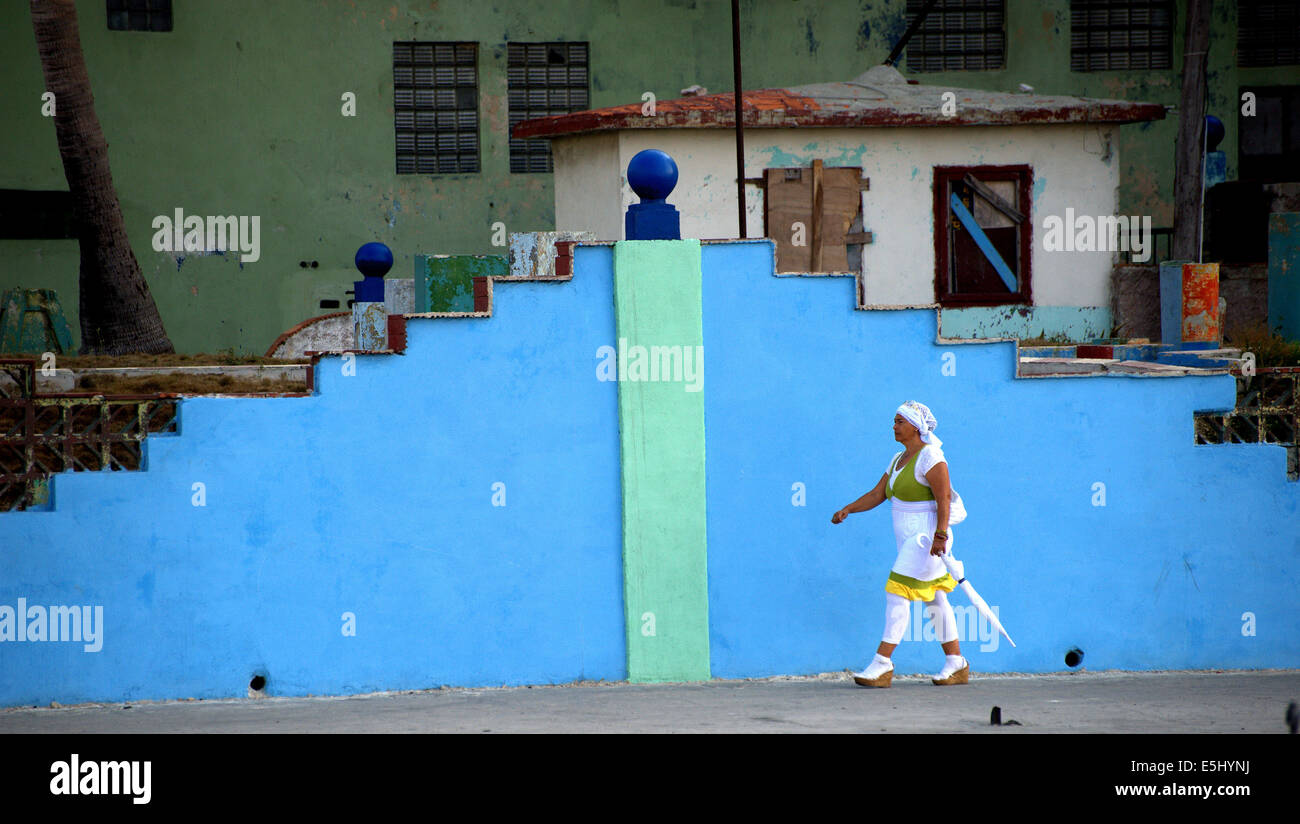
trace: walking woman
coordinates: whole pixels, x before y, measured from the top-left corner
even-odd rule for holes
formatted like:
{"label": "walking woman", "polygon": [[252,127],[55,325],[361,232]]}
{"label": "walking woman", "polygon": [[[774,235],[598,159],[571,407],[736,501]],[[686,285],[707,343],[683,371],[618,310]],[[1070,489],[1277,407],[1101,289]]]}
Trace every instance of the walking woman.
{"label": "walking woman", "polygon": [[960,652],[955,617],[946,595],[958,585],[947,571],[941,556],[952,549],[953,538],[949,525],[952,496],[947,463],[941,448],[942,443],[933,433],[938,423],[928,408],[916,401],[907,401],[895,412],[893,428],[895,438],[905,449],[896,454],[875,488],[834,514],[831,523],[842,523],[849,514],[868,511],[891,498],[893,525],[898,553],[886,584],[886,626],[877,653],[865,670],[852,674],[858,686],[890,687],[893,673],[892,653],[906,632],[912,601],[924,601],[946,656],[945,665],[931,682],[942,686],[968,683],[970,666]]}

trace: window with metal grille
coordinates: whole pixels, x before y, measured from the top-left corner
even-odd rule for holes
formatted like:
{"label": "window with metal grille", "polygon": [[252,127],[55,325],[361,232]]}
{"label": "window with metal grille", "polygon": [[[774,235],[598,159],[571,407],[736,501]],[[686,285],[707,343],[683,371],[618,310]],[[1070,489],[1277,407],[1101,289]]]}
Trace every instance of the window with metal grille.
{"label": "window with metal grille", "polygon": [[108,26],[109,30],[155,31],[162,32],[173,30],[172,0],[106,0]]}
{"label": "window with metal grille", "polygon": [[[508,48],[508,83],[509,123],[511,130],[518,123],[532,118],[571,113],[589,108],[588,43],[549,42],[545,43],[509,43]],[[553,168],[549,139],[513,139],[509,140],[510,172],[551,172]]]}
{"label": "window with metal grille", "polygon": [[1086,71],[1168,69],[1172,65],[1173,0],[1071,0],[1071,71]]}
{"label": "window with metal grille", "polygon": [[[956,70],[994,70],[1003,68],[1005,60],[1005,0],[939,0],[930,11],[919,30],[913,36],[906,46],[908,70],[914,72],[934,72]],[[907,0],[906,13],[910,25],[925,4],[925,0]]]}
{"label": "window with metal grille", "polygon": [[1294,0],[1238,0],[1238,66],[1243,67],[1264,67],[1300,64],[1300,9]]}
{"label": "window with metal grille", "polygon": [[396,170],[398,174],[430,174],[475,173],[480,171],[477,71],[477,43],[394,42],[393,52]]}

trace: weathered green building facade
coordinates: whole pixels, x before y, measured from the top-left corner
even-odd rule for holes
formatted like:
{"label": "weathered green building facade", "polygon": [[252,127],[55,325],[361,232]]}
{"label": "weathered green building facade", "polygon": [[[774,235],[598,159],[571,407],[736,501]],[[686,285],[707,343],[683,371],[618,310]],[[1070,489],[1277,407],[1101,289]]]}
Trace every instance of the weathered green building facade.
{"label": "weathered green building facade", "polygon": [[[527,76],[528,44],[540,48],[536,69],[569,70],[560,99],[521,80],[512,101],[542,98],[551,106],[594,108],[642,101],[646,92],[667,100],[694,83],[716,92],[732,89],[729,3],[715,0],[554,0],[493,4],[463,0],[324,1],[174,0],[169,31],[111,31],[105,0],[78,1],[82,43],[129,236],[177,351],[263,352],[279,333],[308,317],[346,306],[356,247],[374,239],[390,245],[398,262],[391,277],[410,277],[413,254],[503,253],[504,232],[553,229],[554,207],[550,173],[511,170],[511,60],[517,55],[519,79]],[[984,43],[1004,42],[1001,68],[925,72],[924,82],[1009,91],[1024,83],[1038,92],[1178,104],[1186,0],[1173,3],[1169,68],[1072,71],[1072,0],[983,0]],[[753,90],[851,78],[884,59],[907,25],[908,1],[745,0],[741,5],[745,86]],[[3,80],[0,182],[6,215],[21,212],[34,191],[67,190],[51,120],[42,113],[43,80],[26,3],[0,6],[0,45],[8,56]],[[1300,64],[1246,68],[1238,66],[1238,1],[1214,0],[1209,57],[1209,111],[1224,119],[1229,180],[1237,175],[1237,112],[1243,88],[1300,86]],[[1158,227],[1172,222],[1173,152],[1178,117],[1121,130],[1121,208],[1127,214],[1150,214]],[[0,290],[17,286],[58,290],[77,344],[78,243],[29,229],[0,233]],[[259,254],[155,251],[158,217],[189,216],[259,216]],[[420,71],[473,69],[450,86],[428,83],[427,92],[448,91],[447,111],[425,111],[427,118],[461,116],[449,149],[431,137],[400,145],[395,124],[410,97],[421,98]],[[406,43],[468,45],[445,63],[401,52]],[[453,155],[460,171],[399,173],[398,167],[443,168]],[[518,154],[514,166],[539,168],[536,149]],[[899,68],[914,73],[906,53]]]}

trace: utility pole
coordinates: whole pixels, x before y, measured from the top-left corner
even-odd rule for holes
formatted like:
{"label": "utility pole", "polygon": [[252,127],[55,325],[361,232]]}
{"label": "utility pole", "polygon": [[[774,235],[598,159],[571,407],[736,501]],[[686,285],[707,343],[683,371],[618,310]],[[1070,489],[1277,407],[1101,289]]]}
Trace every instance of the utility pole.
{"label": "utility pole", "polygon": [[1187,19],[1184,43],[1183,75],[1178,140],[1176,150],[1174,220],[1172,250],[1172,259],[1190,261],[1199,260],[1201,213],[1201,190],[1204,171],[1204,139],[1207,82],[1206,75],[1209,29],[1210,0],[1188,0]]}

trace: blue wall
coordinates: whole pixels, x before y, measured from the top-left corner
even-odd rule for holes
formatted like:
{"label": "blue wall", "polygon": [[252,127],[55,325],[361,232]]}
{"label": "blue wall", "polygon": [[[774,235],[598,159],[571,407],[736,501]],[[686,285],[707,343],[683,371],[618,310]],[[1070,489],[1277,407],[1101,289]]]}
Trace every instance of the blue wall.
{"label": "blue wall", "polygon": [[[1067,650],[1077,645],[1091,670],[1296,666],[1300,659],[1300,610],[1291,594],[1300,584],[1300,529],[1295,525],[1300,486],[1286,481],[1285,450],[1269,445],[1193,446],[1193,410],[1233,407],[1233,377],[1014,379],[1014,343],[936,346],[933,310],[855,312],[853,278],[771,278],[770,247],[759,243],[703,248],[712,671],[715,677],[825,672],[868,663],[883,630],[885,578],[896,555],[888,504],[833,526],[829,516],[875,486],[898,447],[890,428],[897,405],[916,398],[934,410],[954,484],[967,503],[970,519],[954,528],[954,554],[1020,646],[965,644],[975,671],[1059,672]],[[937,643],[905,642],[894,655],[899,672],[938,671],[943,659]],[[807,507],[792,506],[792,484],[806,484]],[[1243,612],[1256,613],[1256,636],[1242,636]],[[1096,482],[1105,483],[1105,506],[1092,506]],[[942,374],[948,352],[955,375]]]}
{"label": "blue wall", "polygon": [[[244,695],[254,672],[265,672],[271,695],[331,694],[458,685],[541,683],[625,678],[616,384],[595,381],[595,351],[614,339],[609,247],[577,252],[589,274],[567,283],[517,283],[497,286],[493,319],[412,320],[407,356],[359,356],[354,377],[341,376],[341,357],[321,360],[316,398],[198,399],[182,403],[180,436],[147,440],[147,472],[59,474],[54,483],[55,511],[0,514],[0,604],[103,604],[106,628],[102,652],[88,653],[70,643],[0,643],[0,704]],[[191,506],[194,482],[206,483],[206,507]],[[492,507],[493,483],[506,483],[506,507]],[[344,611],[356,614],[356,637],[342,635]]]}
{"label": "blue wall", "polygon": [[[69,643],[0,642],[0,704],[244,695],[251,675],[265,673],[271,695],[626,679],[617,385],[596,380],[597,348],[615,343],[610,248],[581,247],[572,282],[496,284],[492,319],[412,319],[406,356],[358,356],[355,377],[344,377],[339,357],[321,360],[316,398],[188,400],[182,404],[180,436],[149,438],[146,471],[57,475],[53,511],[0,514],[0,604],[103,605],[106,629],[100,653]],[[829,516],[873,486],[895,448],[889,428],[896,405],[912,397],[932,406],[970,520],[954,528],[955,552],[1020,646],[965,644],[976,671],[1059,672],[1066,649],[1080,647],[1091,670],[1295,666],[1300,657],[1298,485],[1286,482],[1284,450],[1264,445],[1193,447],[1192,411],[1233,406],[1231,377],[1015,379],[1013,343],[936,346],[933,310],[855,312],[853,278],[773,277],[770,243],[707,244],[703,251],[709,610],[714,677],[812,673],[866,665],[882,631],[884,580],[895,554],[887,505],[833,527]],[[938,669],[937,644],[907,641],[895,655],[900,673]],[[506,507],[492,507],[493,483],[506,483]],[[343,612],[356,614],[356,637],[341,634]],[[807,507],[791,506],[794,483],[806,485]],[[1242,636],[1242,613],[1256,614],[1256,636]],[[206,507],[191,506],[195,482],[206,484]],[[1106,507],[1092,506],[1097,482],[1105,483]]]}

